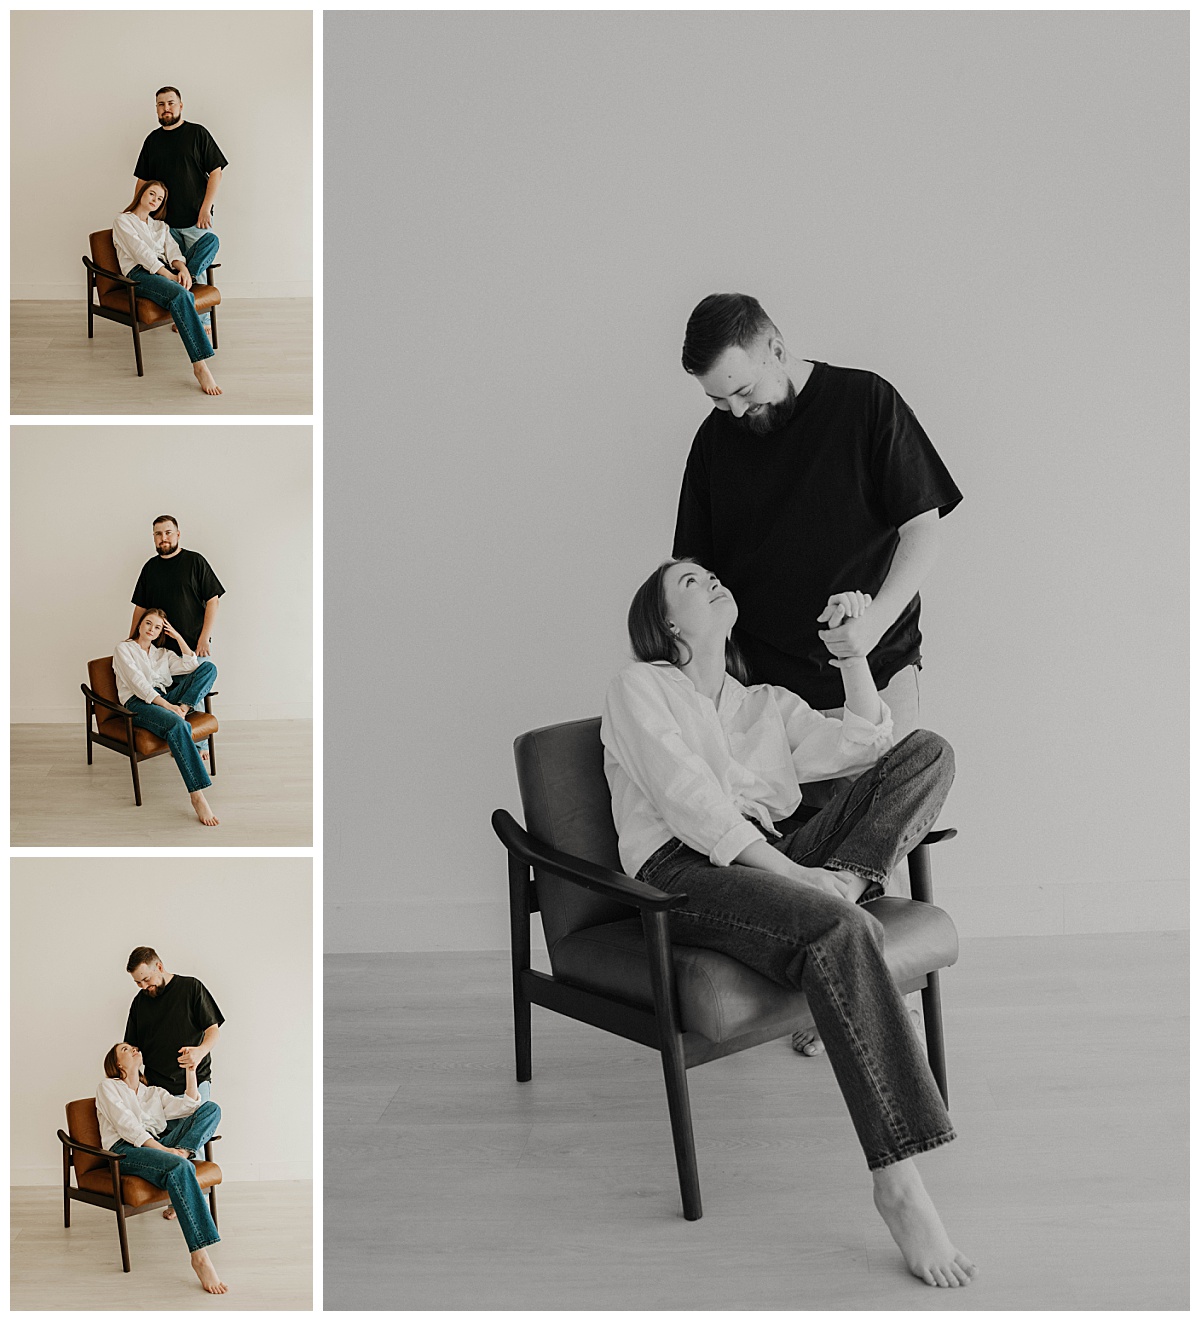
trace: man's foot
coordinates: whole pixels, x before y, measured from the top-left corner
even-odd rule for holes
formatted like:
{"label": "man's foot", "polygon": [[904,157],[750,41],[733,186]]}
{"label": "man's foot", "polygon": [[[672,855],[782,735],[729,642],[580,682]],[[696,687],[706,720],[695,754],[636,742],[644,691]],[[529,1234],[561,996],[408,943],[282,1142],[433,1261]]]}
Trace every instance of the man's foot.
{"label": "man's foot", "polygon": [[202,391],[209,395],[221,395],[222,391],[215,381],[206,363],[202,360],[193,364],[193,370]]}
{"label": "man's foot", "polygon": [[912,1274],[931,1286],[954,1288],[968,1285],[978,1273],[975,1264],[952,1245],[913,1161],[908,1159],[874,1172],[874,1199],[876,1207],[901,1251]]}
{"label": "man's foot", "polygon": [[228,1286],[221,1281],[205,1249],[202,1248],[191,1254],[191,1264],[206,1292],[214,1294],[223,1294],[228,1292]]}
{"label": "man's foot", "polygon": [[791,1039],[792,1049],[796,1052],[809,1057],[815,1056],[824,1052],[825,1047],[818,1033],[814,1027],[794,1032]]}
{"label": "man's foot", "polygon": [[203,791],[198,790],[189,795],[194,809],[201,824],[207,826],[219,826],[219,820],[212,811],[205,798]]}
{"label": "man's foot", "polygon": [[162,1212],[162,1218],[169,1221],[176,1219],[176,1214],[173,1207],[169,1207]]}

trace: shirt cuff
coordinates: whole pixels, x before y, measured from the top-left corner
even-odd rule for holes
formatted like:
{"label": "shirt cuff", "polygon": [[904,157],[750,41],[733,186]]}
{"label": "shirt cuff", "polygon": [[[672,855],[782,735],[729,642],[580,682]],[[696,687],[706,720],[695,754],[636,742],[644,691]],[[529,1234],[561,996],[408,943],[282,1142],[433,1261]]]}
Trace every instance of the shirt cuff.
{"label": "shirt cuff", "polygon": [[880,697],[881,717],[878,723],[874,724],[848,709],[844,710],[842,719],[843,727],[843,736],[848,742],[867,745],[876,742],[882,737],[891,735],[893,727],[892,713],[886,703]]}
{"label": "shirt cuff", "polygon": [[764,839],[763,833],[754,824],[747,820],[743,821],[726,833],[710,852],[709,859],[715,866],[728,866],[748,845]]}

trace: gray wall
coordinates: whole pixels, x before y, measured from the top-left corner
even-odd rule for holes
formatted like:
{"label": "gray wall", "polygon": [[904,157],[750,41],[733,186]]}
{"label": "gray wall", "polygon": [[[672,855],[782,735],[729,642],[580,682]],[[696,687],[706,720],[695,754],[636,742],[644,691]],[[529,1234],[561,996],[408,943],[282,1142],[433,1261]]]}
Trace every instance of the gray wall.
{"label": "gray wall", "polygon": [[[1187,15],[1183,13],[405,13],[330,14],[325,20],[326,374],[326,928],[329,951],[499,947],[506,943],[503,858],[487,822],[494,806],[517,808],[510,740],[524,728],[598,712],[608,677],[625,660],[624,615],[633,589],[669,550],[679,476],[706,402],[677,362],[686,315],[704,293],[732,288],[757,294],[799,354],[878,371],[900,388],[965,492],[926,592],[922,720],[955,743],[960,775],[942,819],[962,832],[937,860],[939,894],[966,935],[1178,927],[1186,920]],[[367,641],[371,667],[347,677],[342,662],[352,637]]]}

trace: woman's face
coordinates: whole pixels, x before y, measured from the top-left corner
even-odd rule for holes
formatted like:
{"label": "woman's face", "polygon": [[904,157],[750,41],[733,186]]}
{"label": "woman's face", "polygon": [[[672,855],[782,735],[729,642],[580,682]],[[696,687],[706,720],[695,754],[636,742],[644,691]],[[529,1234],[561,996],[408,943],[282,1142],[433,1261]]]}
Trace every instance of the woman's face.
{"label": "woman's face", "polygon": [[139,1049],[126,1043],[121,1043],[116,1048],[116,1061],[126,1078],[136,1080],[142,1069],[142,1057]]}
{"label": "woman's face", "polygon": [[163,624],[162,616],[155,615],[145,615],[139,624],[139,641],[152,643],[162,634]]}
{"label": "woman's face", "polygon": [[700,640],[714,636],[727,637],[737,619],[737,607],[731,593],[723,587],[715,575],[697,564],[687,562],[671,566],[664,572],[664,589],[668,619],[686,640]]}
{"label": "woman's face", "polygon": [[141,208],[147,214],[151,214],[157,210],[163,202],[165,194],[163,189],[156,185],[152,185],[143,193]]}

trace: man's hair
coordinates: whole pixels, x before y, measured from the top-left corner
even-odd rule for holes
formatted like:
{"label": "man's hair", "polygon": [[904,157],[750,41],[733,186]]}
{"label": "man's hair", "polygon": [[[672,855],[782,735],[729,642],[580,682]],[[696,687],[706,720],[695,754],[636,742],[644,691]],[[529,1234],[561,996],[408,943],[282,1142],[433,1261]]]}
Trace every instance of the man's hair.
{"label": "man's hair", "polygon": [[132,973],[135,969],[144,964],[152,964],[160,961],[159,957],[154,949],[150,947],[137,947],[132,952],[127,963],[127,972]]}
{"label": "man's hair", "polygon": [[164,86],[157,90],[155,94],[156,98],[166,92],[173,92],[178,99],[182,102],[182,96],[180,90],[172,86]]}
{"label": "man's hair", "polygon": [[159,516],[153,520],[152,527],[164,522],[169,522],[179,531],[179,524],[174,516],[167,514]]}
{"label": "man's hair", "polygon": [[731,347],[747,348],[765,331],[779,332],[757,300],[749,295],[734,294],[710,294],[696,306],[688,320],[682,354],[682,365],[687,373],[697,376],[705,376],[725,350]]}

